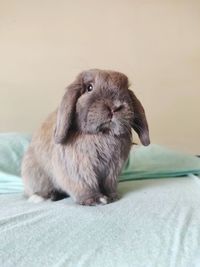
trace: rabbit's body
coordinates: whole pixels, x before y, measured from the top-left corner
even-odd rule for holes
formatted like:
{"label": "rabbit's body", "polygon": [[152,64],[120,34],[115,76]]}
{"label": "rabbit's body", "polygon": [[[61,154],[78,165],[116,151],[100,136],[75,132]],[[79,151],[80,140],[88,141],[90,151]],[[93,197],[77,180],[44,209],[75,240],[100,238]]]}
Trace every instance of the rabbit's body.
{"label": "rabbit's body", "polygon": [[[125,103],[124,97],[120,103],[118,93],[115,88],[116,96],[110,97],[107,91],[107,98],[101,93],[103,100],[94,98],[89,105],[87,100],[88,95],[79,96],[74,112],[68,111],[60,121],[58,119],[62,112],[62,102],[59,110],[51,114],[38,131],[33,137],[32,141],[25,155],[22,166],[22,175],[25,186],[25,192],[29,197],[36,195],[45,198],[54,198],[55,194],[59,192],[70,195],[77,203],[88,205],[94,205],[100,203],[105,204],[117,198],[117,178],[128,156],[131,146],[132,141],[131,130],[131,120],[133,111],[131,105]],[[60,132],[59,123],[65,123],[64,119],[68,118],[70,115],[75,123],[70,122],[70,125],[65,125],[65,129]],[[113,104],[115,109],[111,114],[109,110],[111,109]],[[87,111],[84,110],[85,106],[87,102]],[[65,101],[64,102],[65,108],[68,108]],[[120,112],[122,105],[124,110]],[[73,88],[73,93],[77,90]],[[67,138],[64,134],[67,133]],[[99,114],[95,112],[98,110]]]}

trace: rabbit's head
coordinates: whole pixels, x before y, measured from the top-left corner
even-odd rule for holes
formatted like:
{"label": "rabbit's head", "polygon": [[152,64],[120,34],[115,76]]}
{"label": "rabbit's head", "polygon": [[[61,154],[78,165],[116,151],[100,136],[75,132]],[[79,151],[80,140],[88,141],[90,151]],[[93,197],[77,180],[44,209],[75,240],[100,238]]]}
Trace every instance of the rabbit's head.
{"label": "rabbit's head", "polygon": [[118,136],[130,133],[132,128],[136,131],[143,145],[147,145],[150,143],[148,125],[143,107],[132,91],[128,87],[128,78],[122,73],[111,71],[106,71],[94,69],[94,70],[85,71],[79,74],[74,82],[70,85],[69,85],[58,109],[55,133],[55,139],[56,143],[63,143],[65,142],[70,131],[88,134],[97,134],[99,133],[110,134]]}

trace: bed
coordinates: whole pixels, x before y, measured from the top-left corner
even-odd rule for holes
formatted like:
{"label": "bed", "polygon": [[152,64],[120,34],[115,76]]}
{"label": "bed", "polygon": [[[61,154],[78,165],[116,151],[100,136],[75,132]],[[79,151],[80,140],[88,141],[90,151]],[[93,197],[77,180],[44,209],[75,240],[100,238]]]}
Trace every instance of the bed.
{"label": "bed", "polygon": [[11,134],[0,134],[0,267],[7,267],[33,267],[49,267],[53,266],[58,267],[134,267],[200,267],[200,261],[200,158],[181,154],[157,145],[151,145],[147,147],[138,146],[132,149],[129,158],[119,179],[119,192],[121,196],[119,201],[103,206],[89,207],[77,205],[69,198],[54,202],[47,201],[37,204],[28,202],[23,195],[23,186],[20,176],[20,164],[22,156],[28,145],[30,136],[13,133]]}

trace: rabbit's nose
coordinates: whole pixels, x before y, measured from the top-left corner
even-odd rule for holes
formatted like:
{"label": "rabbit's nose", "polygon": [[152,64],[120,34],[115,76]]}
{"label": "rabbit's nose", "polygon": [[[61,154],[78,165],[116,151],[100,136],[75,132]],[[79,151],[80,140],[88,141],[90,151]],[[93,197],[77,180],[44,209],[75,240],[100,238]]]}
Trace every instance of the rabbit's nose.
{"label": "rabbit's nose", "polygon": [[107,111],[108,117],[111,119],[112,118],[114,113],[111,107],[107,105],[106,104],[105,108]]}
{"label": "rabbit's nose", "polygon": [[111,113],[113,114],[121,110],[122,110],[123,106],[124,105],[117,105],[119,106],[115,106],[111,108]]}
{"label": "rabbit's nose", "polygon": [[106,109],[108,110],[108,115],[111,119],[115,113],[119,111],[123,108],[123,105],[118,105],[110,106],[106,105]]}

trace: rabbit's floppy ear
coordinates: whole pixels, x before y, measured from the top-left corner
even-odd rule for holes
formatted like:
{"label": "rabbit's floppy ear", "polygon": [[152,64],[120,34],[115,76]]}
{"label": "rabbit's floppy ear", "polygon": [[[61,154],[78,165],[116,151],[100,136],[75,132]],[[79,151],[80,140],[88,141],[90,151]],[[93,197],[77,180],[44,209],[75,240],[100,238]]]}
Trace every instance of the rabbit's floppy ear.
{"label": "rabbit's floppy ear", "polygon": [[77,99],[78,99],[82,92],[82,84],[79,77],[77,77],[77,79],[70,85],[66,88],[66,91],[61,101],[60,105],[58,109],[57,114],[56,126],[54,136],[56,144],[57,143],[63,143],[65,142],[71,126],[72,126],[72,122],[74,117],[76,106]]}
{"label": "rabbit's floppy ear", "polygon": [[134,113],[132,123],[132,128],[135,130],[139,137],[142,144],[146,146],[150,144],[149,130],[147,121],[144,109],[141,103],[137,98],[134,93],[130,90],[129,89],[129,93],[132,101],[133,109]]}

